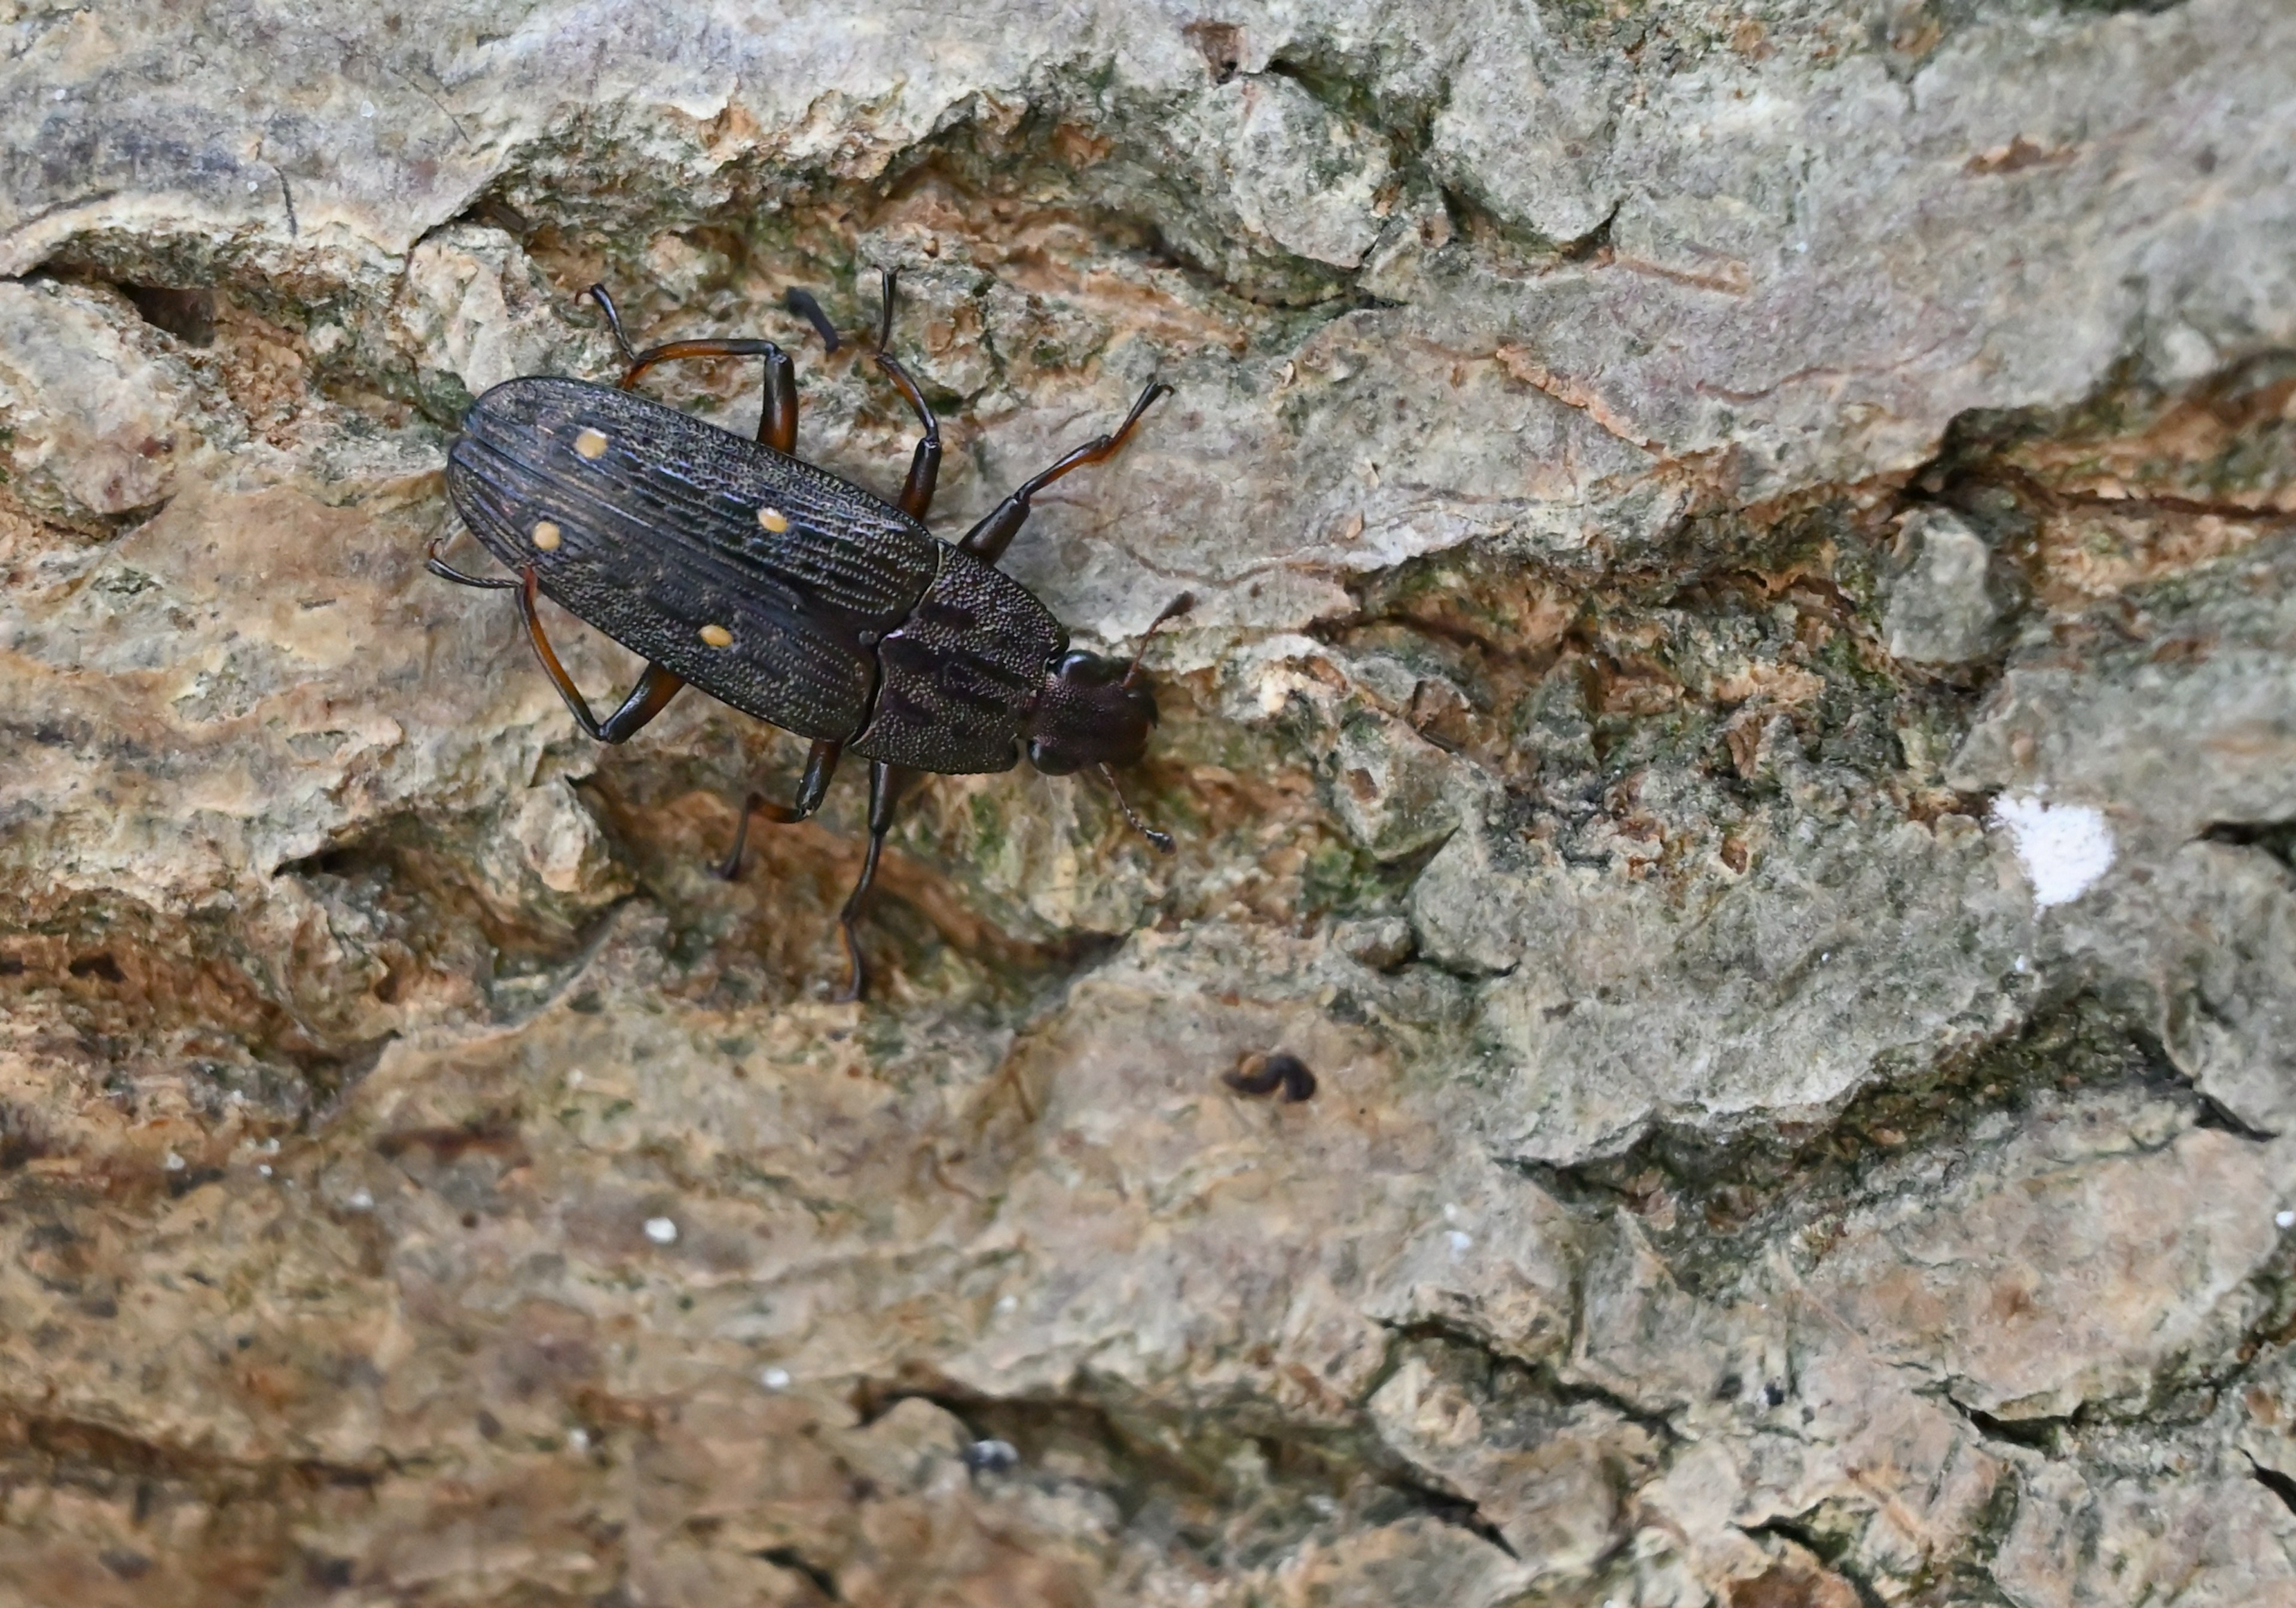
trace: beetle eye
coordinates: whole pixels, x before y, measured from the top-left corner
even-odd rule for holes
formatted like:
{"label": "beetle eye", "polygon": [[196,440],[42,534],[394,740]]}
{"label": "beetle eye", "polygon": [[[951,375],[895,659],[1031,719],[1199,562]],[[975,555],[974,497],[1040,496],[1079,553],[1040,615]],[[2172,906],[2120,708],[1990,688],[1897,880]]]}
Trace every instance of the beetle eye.
{"label": "beetle eye", "polygon": [[1070,650],[1062,655],[1054,667],[1054,675],[1062,681],[1078,686],[1099,686],[1108,685],[1119,677],[1125,669],[1124,663],[1088,651]]}

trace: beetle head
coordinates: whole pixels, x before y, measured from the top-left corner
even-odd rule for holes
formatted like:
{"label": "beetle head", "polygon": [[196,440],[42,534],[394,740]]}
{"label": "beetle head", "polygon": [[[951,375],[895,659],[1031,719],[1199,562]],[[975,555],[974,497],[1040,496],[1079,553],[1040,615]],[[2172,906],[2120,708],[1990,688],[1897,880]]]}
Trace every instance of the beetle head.
{"label": "beetle head", "polygon": [[1129,765],[1141,758],[1158,716],[1153,697],[1132,673],[1134,661],[1072,650],[1054,660],[1023,728],[1029,760],[1046,775],[1067,775],[1093,765]]}
{"label": "beetle head", "polygon": [[1140,682],[1140,655],[1159,628],[1193,607],[1193,597],[1184,592],[1167,605],[1151,624],[1133,658],[1128,660],[1078,651],[1066,652],[1052,662],[1045,683],[1024,720],[1021,735],[1027,739],[1029,759],[1039,771],[1048,775],[1069,775],[1087,766],[1109,767],[1135,763],[1142,755],[1159,715],[1152,695]]}

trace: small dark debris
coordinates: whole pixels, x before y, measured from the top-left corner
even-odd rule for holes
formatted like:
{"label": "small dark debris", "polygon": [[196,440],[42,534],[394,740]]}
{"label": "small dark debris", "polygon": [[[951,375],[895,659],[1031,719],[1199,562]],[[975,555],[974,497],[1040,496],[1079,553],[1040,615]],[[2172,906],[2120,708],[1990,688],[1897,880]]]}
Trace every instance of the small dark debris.
{"label": "small dark debris", "polygon": [[502,1422],[488,1409],[480,1408],[477,1414],[475,1423],[478,1430],[482,1438],[491,1442],[499,1439],[503,1432]]}
{"label": "small dark debris", "polygon": [[964,1465],[974,1473],[1003,1473],[1017,1466],[1020,1457],[1017,1448],[1007,1441],[996,1439],[975,1440],[966,1447],[961,1455]]}
{"label": "small dark debris", "polygon": [[594,990],[586,989],[569,999],[569,1009],[578,1013],[594,1014],[603,1011],[603,1004],[599,995]]}
{"label": "small dark debris", "polygon": [[1246,1055],[1237,1068],[1223,1075],[1223,1081],[1238,1093],[1252,1096],[1265,1095],[1281,1087],[1283,1100],[1287,1103],[1305,1102],[1316,1092],[1317,1083],[1314,1073],[1296,1055],[1279,1050],[1271,1054]]}
{"label": "small dark debris", "polygon": [[0,1105],[0,1172],[12,1171],[53,1153],[47,1138],[31,1114],[12,1106]]}
{"label": "small dark debris", "polygon": [[23,974],[27,968],[27,964],[20,957],[0,956],[0,976],[15,976]]}
{"label": "small dark debris", "polygon": [[346,1589],[353,1584],[355,1577],[354,1561],[348,1558],[333,1557],[330,1558],[312,1558],[307,1563],[306,1571],[309,1582],[319,1588],[332,1591]]}
{"label": "small dark debris", "polygon": [[1773,1407],[1782,1405],[1786,1399],[1787,1392],[1780,1383],[1773,1382],[1765,1384],[1764,1396],[1768,1404]]}

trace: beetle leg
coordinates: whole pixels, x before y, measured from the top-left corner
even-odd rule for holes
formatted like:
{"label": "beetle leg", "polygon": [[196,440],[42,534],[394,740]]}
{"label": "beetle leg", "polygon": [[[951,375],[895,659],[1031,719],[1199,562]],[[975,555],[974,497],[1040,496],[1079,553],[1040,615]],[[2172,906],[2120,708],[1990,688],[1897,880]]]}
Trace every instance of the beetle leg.
{"label": "beetle leg", "polygon": [[750,817],[760,813],[775,824],[792,824],[808,818],[820,808],[842,751],[842,743],[820,738],[812,743],[793,804],[783,806],[753,791],[744,800],[732,849],[716,870],[721,879],[731,881],[738,876]]}
{"label": "beetle leg", "polygon": [[619,383],[621,390],[631,390],[642,373],[663,362],[726,357],[764,357],[767,360],[768,398],[772,393],[772,377],[776,357],[786,366],[788,359],[774,341],[759,339],[710,339],[666,342],[635,354],[630,359],[630,367]]}
{"label": "beetle leg", "polygon": [[916,446],[898,504],[903,512],[922,521],[929,511],[935,489],[943,450],[937,419],[912,376],[888,351],[898,271],[882,269],[882,302],[879,333],[873,358],[915,414],[924,433]]}
{"label": "beetle leg", "polygon": [[650,663],[620,707],[602,725],[601,740],[608,743],[622,743],[658,716],[685,683],[683,678],[658,663]]}
{"label": "beetle leg", "polygon": [[596,719],[550,644],[540,619],[537,605],[538,583],[536,570],[530,565],[523,568],[518,587],[521,611],[538,660],[576,720],[591,738],[605,743],[621,743],[654,718],[685,685],[684,679],[658,664],[651,663],[621,704],[603,724]]}
{"label": "beetle leg", "polygon": [[995,564],[1030,515],[1032,496],[1077,468],[1108,460],[1122,448],[1150,406],[1173,388],[1153,381],[1145,388],[1118,430],[1072,451],[1028,481],[1004,500],[956,544],[960,549],[987,563]]}
{"label": "beetle leg", "polygon": [[426,554],[426,568],[432,573],[463,586],[483,589],[514,589],[521,586],[521,581],[507,578],[480,578],[460,571],[446,562],[441,555],[445,548],[453,539],[457,531],[436,537],[429,545]]}
{"label": "beetle leg", "polygon": [[798,400],[793,362],[776,347],[765,357],[761,412],[756,440],[784,455],[795,454],[798,422]]}
{"label": "beetle leg", "polygon": [[867,971],[854,928],[873,882],[886,836],[890,830],[898,796],[910,778],[910,771],[882,761],[872,761],[867,844],[860,876],[841,911],[840,921],[850,967],[847,989],[840,997],[844,1001],[858,1000],[865,986]]}
{"label": "beetle leg", "polygon": [[[793,454],[796,439],[798,405],[793,363],[774,341],[758,339],[724,340],[718,339],[671,342],[637,352],[627,340],[616,307],[603,284],[593,284],[584,292],[598,304],[628,367],[619,386],[629,390],[642,373],[661,362],[683,359],[756,356],[764,358],[763,401],[756,440],[785,454]],[[791,310],[804,311],[794,299],[803,296],[816,328],[822,331],[831,352],[836,349],[834,332],[810,298],[800,291],[791,291]]]}
{"label": "beetle leg", "polygon": [[583,292],[597,304],[603,315],[616,343],[626,361],[636,362],[636,355],[627,337],[617,308],[603,283],[594,283]]}
{"label": "beetle leg", "polygon": [[646,370],[663,362],[685,359],[756,356],[764,358],[761,413],[756,439],[783,454],[793,453],[796,442],[798,407],[794,365],[789,357],[773,341],[755,339],[728,340],[709,339],[666,343],[631,356],[631,365],[619,384],[628,390]]}
{"label": "beetle leg", "polygon": [[824,343],[824,355],[834,355],[841,344],[838,332],[813,295],[801,288],[791,287],[784,293],[784,305],[791,313],[806,318]]}

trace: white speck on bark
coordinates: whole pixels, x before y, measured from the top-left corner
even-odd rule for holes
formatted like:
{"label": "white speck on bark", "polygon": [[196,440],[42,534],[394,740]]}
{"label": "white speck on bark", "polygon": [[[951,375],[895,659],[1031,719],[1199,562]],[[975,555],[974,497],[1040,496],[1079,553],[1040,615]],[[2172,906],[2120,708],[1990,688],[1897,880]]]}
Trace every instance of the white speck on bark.
{"label": "white speck on bark", "polygon": [[2018,859],[2030,886],[2037,911],[2071,902],[2093,887],[2112,866],[2116,852],[2113,833],[2102,811],[2086,805],[2050,805],[2038,799],[2004,797],[1994,804],[1993,820],[2011,833]]}

